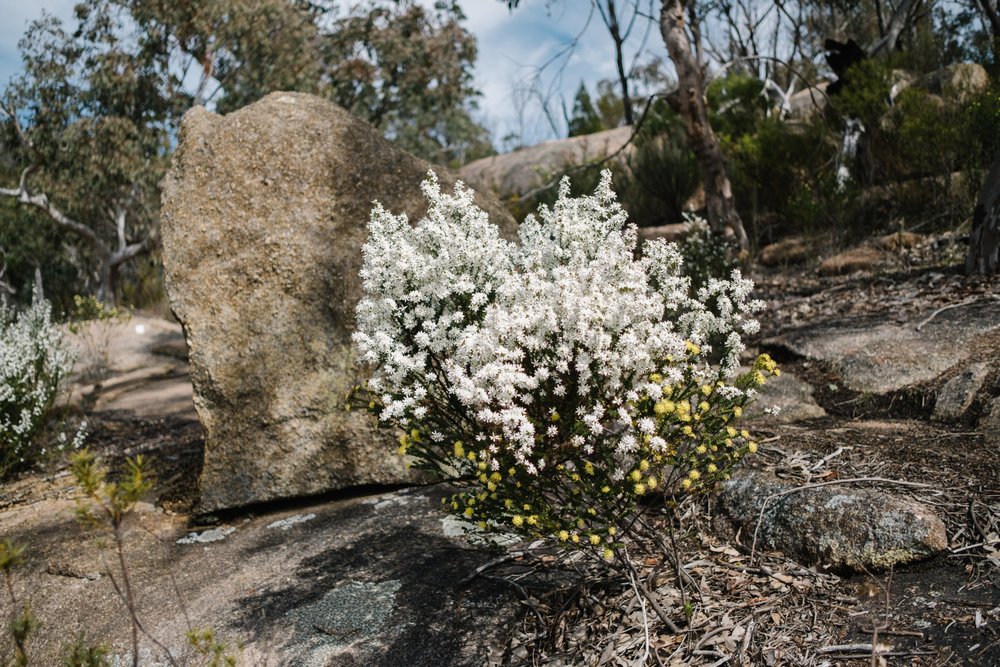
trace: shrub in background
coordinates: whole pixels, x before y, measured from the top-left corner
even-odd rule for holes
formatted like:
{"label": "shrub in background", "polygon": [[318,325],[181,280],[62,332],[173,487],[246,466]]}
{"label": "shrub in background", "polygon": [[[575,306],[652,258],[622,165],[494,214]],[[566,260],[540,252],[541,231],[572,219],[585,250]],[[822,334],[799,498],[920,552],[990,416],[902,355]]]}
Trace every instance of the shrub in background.
{"label": "shrub in background", "polygon": [[[437,472],[463,488],[446,507],[484,528],[549,538],[614,559],[644,500],[650,495],[708,488],[756,445],[735,425],[745,405],[775,366],[769,358],[760,357],[749,373],[736,377],[743,335],[753,333],[759,324],[749,316],[763,305],[747,298],[752,285],[734,270],[731,280],[710,279],[692,298],[678,247],[659,240],[645,244],[642,258],[635,259],[636,227],[627,223],[605,172],[595,194],[573,199],[565,180],[555,205],[527,218],[520,228],[520,245],[505,241],[461,185],[452,197],[441,193],[433,173],[423,185],[430,209],[415,227],[377,205],[372,214],[361,276],[365,293],[357,308],[356,344],[374,373],[367,385],[369,404],[383,423],[403,428],[399,451],[415,456],[416,465]],[[711,350],[708,340],[722,340],[719,349]]]}
{"label": "shrub in background", "polygon": [[696,294],[698,290],[706,286],[712,278],[731,274],[737,267],[736,258],[739,252],[739,246],[734,237],[725,235],[715,234],[704,219],[691,213],[684,213],[686,234],[679,248],[683,263],[684,274],[690,279],[692,293]]}
{"label": "shrub in background", "polygon": [[701,180],[696,159],[688,147],[682,123],[678,117],[663,100],[657,100],[649,109],[636,136],[634,149],[627,157],[628,168],[615,175],[621,200],[631,220],[639,226],[654,226],[681,222],[684,206],[695,193]]}
{"label": "shrub in background", "polygon": [[750,235],[761,245],[774,241],[788,234],[808,233],[826,226],[822,216],[829,212],[823,200],[828,193],[835,190],[834,170],[830,161],[838,151],[837,140],[820,119],[798,123],[762,117],[748,134],[722,136],[722,140],[736,201]]}
{"label": "shrub in background", "polygon": [[81,378],[87,381],[101,381],[110,375],[110,360],[109,351],[111,331],[115,323],[127,321],[132,315],[126,310],[107,306],[92,295],[85,296],[74,295],[70,317],[69,330],[77,336],[80,346],[82,367],[79,371]]}
{"label": "shrub in background", "polygon": [[33,463],[46,453],[46,446],[41,440],[43,429],[54,405],[60,382],[70,372],[73,361],[72,356],[63,343],[63,335],[51,320],[51,307],[45,300],[36,298],[31,307],[20,312],[0,306],[0,480],[14,471]]}

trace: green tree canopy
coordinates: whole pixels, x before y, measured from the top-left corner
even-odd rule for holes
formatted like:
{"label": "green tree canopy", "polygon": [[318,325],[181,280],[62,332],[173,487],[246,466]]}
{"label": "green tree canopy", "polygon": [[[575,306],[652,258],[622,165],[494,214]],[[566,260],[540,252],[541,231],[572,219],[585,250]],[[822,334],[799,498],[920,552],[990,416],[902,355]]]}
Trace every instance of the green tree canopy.
{"label": "green tree canopy", "polygon": [[433,162],[444,164],[467,161],[492,152],[487,132],[471,119],[478,93],[472,85],[472,72],[477,52],[475,39],[460,23],[466,18],[455,1],[438,1],[431,10],[411,0],[372,0],[335,19],[322,37],[322,70],[321,93],[371,123],[408,150]]}

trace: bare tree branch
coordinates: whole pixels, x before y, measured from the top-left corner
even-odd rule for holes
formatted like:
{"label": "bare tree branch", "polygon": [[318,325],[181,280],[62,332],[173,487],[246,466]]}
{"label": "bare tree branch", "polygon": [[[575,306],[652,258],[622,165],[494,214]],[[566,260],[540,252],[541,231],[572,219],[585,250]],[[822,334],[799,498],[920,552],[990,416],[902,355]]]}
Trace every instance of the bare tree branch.
{"label": "bare tree branch", "polygon": [[893,12],[886,27],[885,34],[870,50],[871,56],[886,55],[895,50],[900,36],[911,20],[911,16],[917,3],[913,0],[902,0]]}
{"label": "bare tree branch", "polygon": [[48,197],[45,193],[32,194],[25,188],[23,183],[17,188],[0,188],[0,195],[14,198],[19,203],[39,209],[58,225],[67,229],[82,237],[95,247],[98,253],[104,257],[109,257],[111,253],[110,249],[104,241],[88,226],[68,216],[50,202]]}
{"label": "bare tree branch", "polygon": [[1000,15],[995,7],[991,4],[990,0],[975,0],[975,5],[980,9],[980,13],[985,14],[990,25],[994,38],[1000,38]]}

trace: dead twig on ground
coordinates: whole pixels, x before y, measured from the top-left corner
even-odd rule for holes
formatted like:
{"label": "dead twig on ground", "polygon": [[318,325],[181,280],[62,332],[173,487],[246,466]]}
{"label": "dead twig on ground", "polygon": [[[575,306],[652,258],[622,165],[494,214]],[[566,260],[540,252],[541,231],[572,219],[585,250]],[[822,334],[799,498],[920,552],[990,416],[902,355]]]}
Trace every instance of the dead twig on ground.
{"label": "dead twig on ground", "polygon": [[991,294],[973,298],[967,299],[961,302],[944,306],[939,308],[934,311],[926,318],[919,323],[914,329],[919,332],[923,327],[929,323],[940,314],[949,310],[989,300],[1000,300],[1000,296]]}
{"label": "dead twig on ground", "polygon": [[471,573],[458,582],[458,586],[464,586],[480,575],[486,570],[499,564],[522,557],[525,553],[522,551],[514,551],[502,555],[487,562],[479,566]]}

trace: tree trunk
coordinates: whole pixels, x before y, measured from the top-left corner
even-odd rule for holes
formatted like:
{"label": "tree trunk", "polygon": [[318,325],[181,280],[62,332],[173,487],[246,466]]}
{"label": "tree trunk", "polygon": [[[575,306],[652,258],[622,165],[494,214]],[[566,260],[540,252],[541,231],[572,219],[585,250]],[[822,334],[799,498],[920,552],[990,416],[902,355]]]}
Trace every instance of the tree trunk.
{"label": "tree trunk", "polygon": [[1000,13],[998,13],[997,8],[990,0],[976,0],[975,5],[979,12],[981,17],[985,16],[985,22],[989,23],[992,35],[991,46],[995,56],[1000,56],[1000,49],[998,49],[998,42],[1000,42]]}
{"label": "tree trunk", "polygon": [[608,12],[606,23],[615,45],[617,70],[622,92],[623,111],[625,124],[631,126],[634,122],[633,108],[629,90],[628,76],[625,70],[623,48],[624,38],[621,33],[614,0],[609,0],[607,4]]}
{"label": "tree trunk", "polygon": [[109,307],[117,307],[117,302],[116,298],[117,292],[114,277],[116,273],[115,268],[111,266],[110,257],[100,257],[99,275],[100,279],[96,295],[96,299],[101,303]]}
{"label": "tree trunk", "polygon": [[688,143],[697,160],[704,189],[708,220],[713,230],[718,233],[728,227],[733,231],[742,251],[749,251],[749,242],[735,204],[720,144],[709,123],[702,68],[694,54],[691,42],[685,30],[685,12],[687,0],[663,0],[660,17],[660,31],[677,72],[678,90],[668,97],[668,102],[683,121]]}
{"label": "tree trunk", "polygon": [[973,221],[965,267],[967,274],[975,274],[992,275],[1000,273],[1000,157],[994,163],[987,176],[973,215]]}

